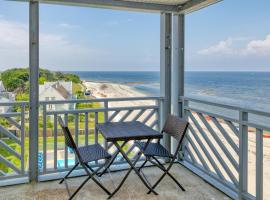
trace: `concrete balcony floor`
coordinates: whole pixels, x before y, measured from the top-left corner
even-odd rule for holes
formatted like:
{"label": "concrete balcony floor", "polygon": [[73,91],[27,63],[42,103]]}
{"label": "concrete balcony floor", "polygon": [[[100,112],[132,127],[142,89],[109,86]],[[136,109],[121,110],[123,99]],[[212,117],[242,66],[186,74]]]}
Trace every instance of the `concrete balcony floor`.
{"label": "concrete balcony floor", "polygon": [[[172,174],[180,181],[187,191],[183,193],[167,175],[156,189],[159,194],[158,196],[152,195],[147,195],[147,189],[133,171],[126,181],[123,186],[112,199],[119,200],[177,200],[226,200],[231,199],[205,182],[200,178],[182,166],[175,164],[171,170]],[[50,181],[46,182],[42,182],[37,184],[25,184],[21,185],[4,187],[0,188],[0,199],[11,200],[15,199],[36,200],[42,199],[54,200],[67,199],[68,197],[64,184],[60,185],[59,186],[58,181]],[[108,196],[92,181],[90,180],[77,195],[74,199],[101,200],[106,200]],[[150,167],[143,170],[149,181],[153,182],[159,178],[161,171],[154,167]],[[68,181],[71,190],[74,190],[86,177],[80,177],[78,178],[73,178]],[[105,174],[101,179],[104,184],[112,191],[113,187],[109,174]],[[124,171],[111,173],[115,184],[118,184],[126,171]]]}

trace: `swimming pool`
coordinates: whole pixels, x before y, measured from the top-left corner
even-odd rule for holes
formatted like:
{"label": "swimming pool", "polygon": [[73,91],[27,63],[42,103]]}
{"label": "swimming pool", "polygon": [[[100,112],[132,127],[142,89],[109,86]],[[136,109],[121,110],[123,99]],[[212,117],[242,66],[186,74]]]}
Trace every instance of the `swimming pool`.
{"label": "swimming pool", "polygon": [[[65,160],[57,160],[57,167],[60,168],[65,166]],[[76,165],[75,164],[75,160],[73,159],[68,159],[68,166]]]}
{"label": "swimming pool", "polygon": [[[43,153],[41,152],[39,152],[38,157],[38,165],[40,170],[44,169],[43,168]],[[64,159],[60,159],[58,160],[57,161],[57,168],[64,168],[65,166],[65,161]],[[75,165],[75,160],[74,158],[70,158],[69,160],[68,158],[68,166],[72,166]],[[120,161],[122,158],[121,154],[120,156],[119,154],[116,159],[116,161]]]}

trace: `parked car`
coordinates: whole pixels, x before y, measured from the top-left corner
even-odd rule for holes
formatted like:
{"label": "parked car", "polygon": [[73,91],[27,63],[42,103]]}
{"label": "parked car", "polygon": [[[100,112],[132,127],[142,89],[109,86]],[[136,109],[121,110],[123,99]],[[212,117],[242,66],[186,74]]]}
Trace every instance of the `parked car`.
{"label": "parked car", "polygon": [[85,96],[90,96],[91,95],[91,91],[90,90],[86,90],[85,92]]}

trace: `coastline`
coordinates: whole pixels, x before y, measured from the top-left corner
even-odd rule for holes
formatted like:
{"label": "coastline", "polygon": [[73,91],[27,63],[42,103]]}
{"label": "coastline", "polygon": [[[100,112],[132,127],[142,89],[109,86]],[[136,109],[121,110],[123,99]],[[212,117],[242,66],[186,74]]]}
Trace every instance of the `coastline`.
{"label": "coastline", "polygon": [[146,94],[136,89],[131,87],[130,84],[124,84],[108,82],[104,82],[100,81],[101,82],[91,81],[83,81],[83,83],[82,83],[87,89],[91,91],[93,96],[97,98],[107,98],[126,97],[138,97],[138,96],[142,97],[146,96]]}
{"label": "coastline", "polygon": [[[95,98],[111,98],[132,97],[143,97],[148,96],[144,93],[128,85],[121,84],[119,83],[101,82],[83,81],[83,83],[82,83],[86,89],[91,91],[91,95]],[[133,107],[140,106],[155,105],[155,101],[153,100],[139,100],[141,101],[135,100],[137,101],[127,101],[113,102],[109,102],[108,106],[111,107]],[[140,111],[138,110],[133,110],[135,111],[131,112],[127,118],[127,120],[134,119],[138,113]],[[118,121],[124,116],[127,111],[121,111],[121,112],[117,114],[113,121]],[[143,119],[147,117],[151,111],[152,110],[145,110],[145,111],[141,116],[139,119]],[[149,125],[154,121],[155,117],[153,117],[148,120]]]}
{"label": "coastline", "polygon": [[[83,81],[83,83],[82,83],[86,89],[91,91],[91,95],[95,98],[111,98],[132,97],[143,97],[147,96],[147,94],[132,87],[128,84],[126,85],[118,83],[103,82],[87,81]],[[116,107],[140,106],[145,105],[153,105],[155,102],[152,100],[148,100],[146,101],[132,101],[126,102],[128,101],[116,102],[109,102],[109,106]]]}

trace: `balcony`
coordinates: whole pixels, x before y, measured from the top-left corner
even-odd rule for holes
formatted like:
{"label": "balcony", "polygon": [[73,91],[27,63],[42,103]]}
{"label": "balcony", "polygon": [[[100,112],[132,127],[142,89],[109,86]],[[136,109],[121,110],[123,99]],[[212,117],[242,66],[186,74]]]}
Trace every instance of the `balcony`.
{"label": "balcony", "polygon": [[[20,198],[29,199],[61,199],[67,194],[63,187],[58,185],[57,180],[74,165],[76,158],[73,152],[64,145],[63,135],[56,118],[61,115],[69,127],[77,145],[100,143],[110,152],[115,152],[114,146],[103,139],[96,129],[96,124],[100,122],[123,121],[140,121],[153,129],[160,130],[163,125],[167,115],[171,113],[186,118],[190,123],[189,129],[185,138],[176,164],[173,169],[173,173],[183,184],[187,188],[187,192],[180,192],[167,178],[158,189],[160,196],[145,195],[146,191],[139,183],[137,178],[132,175],[122,189],[124,192],[117,194],[119,199],[241,199],[256,200],[269,199],[270,193],[265,186],[270,178],[268,167],[269,163],[269,128],[270,113],[247,108],[192,98],[184,96],[184,46],[185,14],[198,10],[219,1],[220,0],[177,0],[173,1],[145,0],[114,1],[110,0],[97,1],[93,0],[79,0],[75,2],[70,0],[56,0],[36,1],[22,0],[29,1],[30,21],[29,25],[30,91],[30,102],[24,102],[0,103],[0,106],[13,107],[14,112],[0,113],[0,186],[7,186],[0,188],[1,199],[16,199]],[[59,101],[39,101],[39,88],[38,84],[39,70],[39,2],[68,5],[96,7],[160,13],[160,97],[145,97]],[[81,199],[95,196],[97,200],[106,198],[95,185],[90,182],[79,195]],[[112,167],[112,180],[118,182],[121,175],[120,171],[128,168],[120,155]],[[54,110],[60,104],[88,104],[87,108],[66,109]],[[130,141],[124,149],[133,160],[138,150]],[[171,138],[165,135],[162,142],[167,149],[172,151],[175,147],[174,142]],[[158,170],[150,166],[144,172],[152,180],[158,177]],[[83,174],[79,168],[74,174],[73,186],[77,186]],[[102,178],[107,186],[112,187],[111,177],[107,174]],[[93,162],[91,167],[98,167],[101,163]],[[136,105],[126,104],[136,101]],[[94,102],[98,107],[91,107]],[[22,184],[31,182],[33,184]]]}
{"label": "balcony", "polygon": [[[159,190],[161,194],[159,198],[170,197],[174,199],[175,195],[190,199],[197,199],[198,195],[203,199],[215,199],[237,198],[239,187],[242,181],[248,182],[248,190],[244,195],[249,199],[255,199],[258,186],[262,181],[263,161],[266,166],[269,162],[268,141],[263,142],[268,136],[270,128],[266,125],[270,114],[260,111],[185,97],[179,97],[179,104],[182,108],[185,117],[191,123],[179,156],[178,164],[174,166],[173,172],[187,189],[186,193],[178,191],[176,187],[167,180],[169,184],[163,183]],[[55,197],[62,194],[63,187],[58,185],[57,181],[52,181],[60,178],[75,162],[74,154],[68,150],[64,144],[63,134],[57,122],[57,117],[62,116],[68,124],[78,145],[101,143],[111,154],[115,150],[113,145],[106,142],[95,128],[95,124],[106,121],[139,121],[158,131],[162,120],[161,110],[165,101],[162,97],[134,97],[130,98],[123,98],[59,101],[48,101],[40,102],[40,109],[39,144],[38,153],[39,157],[38,166],[39,172],[38,179],[41,183],[33,187],[29,185],[6,187],[1,189],[3,193],[9,196],[15,188],[23,195],[51,195]],[[1,106],[16,106],[18,112],[2,113],[0,116],[16,129],[15,133],[1,125],[2,140],[1,144],[6,154],[13,156],[11,160],[1,155],[1,162],[5,167],[6,171],[1,171],[1,185],[10,185],[28,182],[28,164],[29,152],[28,145],[29,115],[27,102],[18,102],[14,103],[2,103]],[[49,110],[49,105],[70,104],[85,104],[89,105],[93,103],[101,105],[97,108],[93,108],[68,110]],[[120,195],[119,198],[125,198],[129,195],[137,199],[136,191],[146,192],[140,189],[138,179],[132,176],[124,188],[129,191]],[[127,166],[121,157],[117,157],[117,161],[113,166],[113,171],[125,170]],[[131,141],[124,149],[132,159],[138,150]],[[151,180],[155,180],[159,170],[152,166],[144,170]],[[92,190],[97,195],[104,195],[93,190],[96,186],[89,184],[80,195],[85,196]],[[111,173],[115,182],[120,178],[122,172]],[[104,180],[111,188],[110,176],[106,175]],[[79,169],[73,176],[83,175]],[[126,105],[127,102],[133,105],[118,107],[114,105]],[[265,172],[264,181],[269,177],[269,173]],[[227,196],[212,187],[213,186],[226,194]],[[81,178],[77,178],[74,184],[78,183]],[[94,167],[100,163],[92,163]],[[265,196],[270,195],[265,190]],[[240,164],[247,161],[247,165]],[[135,106],[130,102],[136,102]],[[242,162],[241,158],[247,160]],[[245,172],[249,176],[244,176]],[[145,194],[144,198],[149,198]]]}

